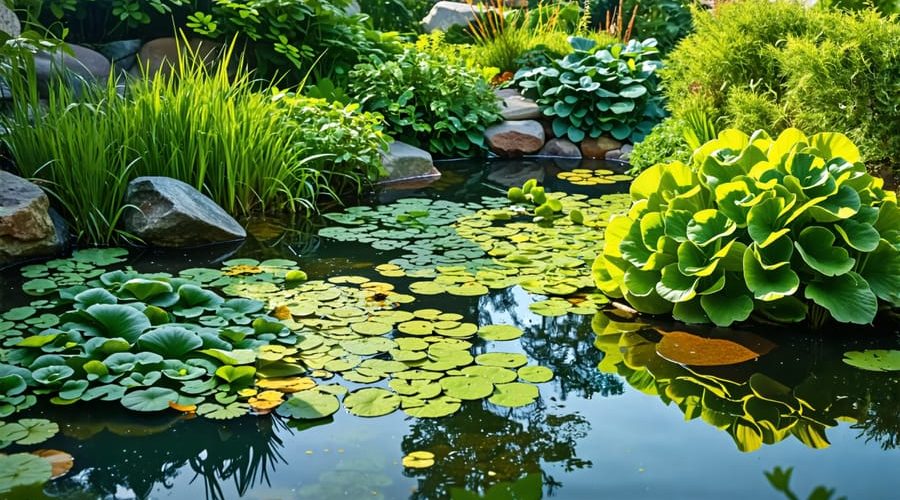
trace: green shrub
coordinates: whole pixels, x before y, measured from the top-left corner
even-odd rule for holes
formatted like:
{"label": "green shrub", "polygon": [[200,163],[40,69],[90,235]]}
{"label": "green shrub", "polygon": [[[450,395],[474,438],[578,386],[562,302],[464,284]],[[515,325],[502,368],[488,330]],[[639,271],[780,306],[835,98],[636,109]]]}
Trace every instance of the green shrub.
{"label": "green shrub", "polygon": [[[691,12],[689,6],[692,2],[684,0],[625,0],[621,2],[623,14],[623,24],[627,27],[632,14],[637,6],[637,12],[632,29],[632,37],[641,39],[652,38],[657,40],[660,51],[664,53],[668,52],[685,36],[690,33],[692,26]],[[607,12],[617,12],[620,5],[620,0],[590,0],[589,5],[592,24],[598,26],[605,23]]]}
{"label": "green shrub", "polygon": [[668,117],[656,126],[642,141],[635,143],[629,161],[635,171],[641,171],[659,163],[678,161],[687,163],[690,161],[691,151],[684,138],[684,123],[680,120]]}
{"label": "green shrub", "polygon": [[173,23],[180,26],[185,20],[187,15],[194,11],[196,7],[208,4],[209,0],[12,0],[9,2],[17,9],[27,12],[30,20],[38,21],[54,29],[57,35],[62,36],[65,29],[67,40],[81,42],[95,42],[126,38],[144,38],[171,35]]}
{"label": "green shrub", "polygon": [[885,18],[872,11],[854,13],[806,8],[799,2],[757,0],[744,0],[721,5],[715,12],[694,11],[695,32],[683,40],[668,57],[666,67],[661,73],[669,106],[675,116],[681,116],[694,98],[707,100],[715,116],[724,116],[722,125],[761,127],[776,133],[787,127],[799,127],[810,132],[842,130],[857,144],[867,162],[896,162],[900,155],[900,137],[895,132],[900,126],[900,107],[896,98],[898,91],[896,75],[900,74],[900,50],[896,41],[900,36],[900,25],[896,17]]}
{"label": "green shrub", "polygon": [[774,141],[761,130],[750,136],[730,128],[693,153],[696,170],[679,162],[657,165],[644,171],[631,185],[632,206],[628,214],[613,218],[607,228],[603,252],[594,265],[594,277],[599,288],[611,296],[623,297],[638,311],[654,314],[671,313],[679,321],[727,326],[756,312],[776,321],[797,322],[808,318],[818,328],[830,317],[839,322],[865,324],[873,322],[880,302],[889,306],[900,306],[900,214],[895,193],[883,191],[883,181],[867,174],[858,150],[846,136],[836,133],[823,133],[807,137],[796,129],[787,129]]}
{"label": "green shrub", "polygon": [[351,0],[299,0],[283,1],[261,0],[216,0],[206,12],[198,12],[190,16],[187,26],[202,35],[222,39],[231,39],[236,35],[249,42],[259,73],[268,77],[287,76],[291,83],[299,82],[310,70],[318,77],[327,77],[340,80],[363,56],[374,55],[385,57],[386,53],[398,49],[394,44],[394,37],[367,28],[365,15],[346,15]]}
{"label": "green shrub", "polygon": [[574,52],[564,58],[554,61],[552,66],[520,70],[515,77],[515,82],[527,96],[535,100],[540,106],[544,115],[553,117],[552,128],[557,137],[567,137],[574,142],[581,142],[585,137],[596,138],[606,132],[618,140],[640,141],[664,115],[657,90],[656,70],[663,64],[658,60],[654,40],[650,39],[643,42],[632,40],[626,44],[616,43],[597,51],[592,40],[573,37],[571,41]]}
{"label": "green shrub", "polygon": [[182,61],[171,74],[135,82],[124,97],[119,95],[115,79],[100,89],[85,85],[78,94],[65,85],[51,85],[48,103],[41,113],[36,90],[20,72],[9,72],[16,103],[12,114],[3,121],[10,132],[3,138],[21,174],[39,180],[59,203],[80,240],[104,245],[126,236],[117,229],[123,195],[130,179],[142,175],[162,175],[185,181],[206,194],[232,214],[245,215],[256,212],[315,212],[320,197],[336,198],[350,189],[357,191],[382,172],[377,152],[386,142],[378,129],[380,117],[355,113],[355,109],[287,95],[268,89],[257,93],[258,85],[244,69],[228,75],[228,55],[216,70],[208,70],[202,63]]}
{"label": "green shrub", "polygon": [[420,50],[408,45],[400,54],[388,59],[371,56],[366,63],[357,65],[351,73],[350,92],[367,111],[381,113],[385,119],[386,132],[396,139],[428,150],[434,154],[446,157],[479,155],[484,149],[484,130],[500,119],[497,98],[484,76],[476,70],[462,65],[458,57]]}
{"label": "green shrub", "polygon": [[427,14],[436,1],[430,0],[365,0],[359,3],[362,12],[368,14],[375,29],[386,31],[413,32],[421,32],[420,22]]}

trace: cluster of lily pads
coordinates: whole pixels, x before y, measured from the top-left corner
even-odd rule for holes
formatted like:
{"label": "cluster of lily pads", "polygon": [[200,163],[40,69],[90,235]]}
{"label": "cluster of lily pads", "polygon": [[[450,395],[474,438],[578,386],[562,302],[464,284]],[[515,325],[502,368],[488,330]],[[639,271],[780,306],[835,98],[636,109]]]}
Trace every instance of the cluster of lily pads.
{"label": "cluster of lily pads", "polygon": [[[193,268],[181,271],[177,276],[166,273],[142,274],[130,268],[108,270],[126,255],[120,249],[77,251],[72,258],[23,268],[25,276],[42,274],[41,283],[26,282],[28,293],[42,295],[28,305],[5,311],[1,333],[5,349],[0,365],[0,409],[4,417],[34,405],[41,395],[54,404],[67,405],[82,401],[116,401],[132,411],[150,412],[172,410],[225,420],[250,413],[265,414],[274,410],[287,417],[309,419],[328,417],[343,405],[351,414],[369,417],[384,415],[400,409],[415,417],[440,417],[457,411],[462,401],[486,399],[499,406],[516,407],[530,404],[540,396],[536,384],[550,380],[554,374],[547,368],[529,365],[522,354],[493,352],[472,356],[473,337],[500,342],[518,338],[523,332],[513,326],[469,324],[459,314],[430,309],[400,310],[416,298],[395,292],[393,285],[358,276],[338,276],[310,282],[294,261],[238,259],[225,262],[222,269]],[[349,383],[364,385],[355,392],[338,383],[323,383],[337,375]]]}
{"label": "cluster of lily pads", "polygon": [[598,367],[601,371],[620,375],[633,387],[647,394],[657,396],[667,404],[674,404],[683,412],[686,420],[699,418],[710,425],[725,431],[733,438],[738,449],[745,452],[755,451],[764,444],[771,445],[793,436],[807,446],[818,449],[830,446],[825,430],[837,425],[839,420],[855,422],[864,416],[864,410],[848,398],[832,397],[826,380],[811,375],[798,384],[788,386],[764,373],[757,372],[745,378],[731,379],[723,377],[720,372],[705,372],[704,368],[739,363],[762,355],[765,351],[749,349],[750,342],[737,343],[730,340],[704,338],[683,332],[666,332],[638,322],[627,322],[600,312],[593,320],[592,327],[597,336],[595,345],[606,354]]}
{"label": "cluster of lily pads", "polygon": [[582,169],[575,169],[558,173],[556,177],[574,185],[583,186],[590,186],[610,184],[614,184],[618,182],[626,182],[634,180],[632,176],[625,174],[620,174],[608,169]]}
{"label": "cluster of lily pads", "polygon": [[842,323],[871,324],[880,307],[900,307],[900,214],[895,193],[884,189],[882,180],[868,174],[853,143],[840,133],[822,133],[808,137],[796,129],[787,129],[774,140],[761,130],[750,136],[734,129],[724,131],[694,152],[692,167],[678,162],[657,165],[644,171],[631,185],[632,206],[627,214],[613,218],[608,228],[603,252],[594,265],[596,285],[609,296],[625,298],[637,311],[655,314],[672,313],[676,319],[690,323],[710,322],[723,327],[746,319],[755,311],[779,322],[798,322],[808,318],[816,328],[830,318]]}
{"label": "cluster of lily pads", "polygon": [[[358,241],[382,250],[402,248],[409,253],[374,268],[383,276],[415,278],[408,290],[417,295],[481,296],[496,290],[518,285],[530,293],[551,297],[530,306],[535,313],[552,316],[570,313],[593,314],[609,301],[595,291],[589,268],[602,244],[606,222],[610,216],[625,208],[629,200],[627,195],[609,195],[594,199],[581,195],[556,195],[547,193],[532,179],[521,188],[511,188],[508,200],[487,197],[482,206],[413,198],[376,208],[354,207],[340,213],[325,216],[345,226],[322,229],[319,235],[343,241]],[[385,237],[394,238],[389,245],[382,242]]]}

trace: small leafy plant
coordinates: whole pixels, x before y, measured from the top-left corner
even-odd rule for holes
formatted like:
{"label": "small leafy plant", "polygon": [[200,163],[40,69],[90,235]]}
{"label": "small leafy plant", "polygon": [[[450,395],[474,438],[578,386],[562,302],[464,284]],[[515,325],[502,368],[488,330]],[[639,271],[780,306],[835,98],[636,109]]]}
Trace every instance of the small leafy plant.
{"label": "small leafy plant", "polygon": [[614,217],[608,226],[603,252],[594,263],[594,276],[598,287],[611,296],[623,297],[638,311],[654,314],[672,313],[676,319],[691,323],[711,322],[722,327],[747,319],[754,311],[779,322],[800,322],[808,317],[813,327],[821,327],[829,318],[843,323],[870,324],[882,305],[900,307],[900,214],[895,193],[883,190],[883,181],[866,173],[856,146],[841,133],[821,133],[808,137],[796,129],[787,129],[774,140],[761,130],[750,136],[730,128],[697,150],[693,159],[696,169],[679,162],[655,165],[638,176],[631,187],[632,207],[627,215]]}
{"label": "small leafy plant", "polygon": [[657,58],[656,40],[650,39],[640,42],[633,40],[626,44],[614,43],[598,51],[595,42],[586,38],[571,37],[572,53],[548,66],[521,70],[515,76],[515,83],[526,96],[534,99],[540,106],[544,115],[553,118],[552,127],[558,137],[567,137],[574,142],[580,142],[587,137],[597,138],[606,132],[617,140],[640,141],[664,115],[657,89],[656,71],[663,65]]}
{"label": "small leafy plant", "polygon": [[426,149],[435,154],[447,157],[459,156],[468,157],[480,154],[484,149],[484,129],[501,119],[496,97],[487,81],[477,70],[466,67],[454,58],[424,51],[408,46],[397,56],[385,59],[377,56],[370,56],[367,62],[357,65],[351,73],[350,94],[358,100],[366,111],[379,113],[384,115],[386,132],[398,140]]}

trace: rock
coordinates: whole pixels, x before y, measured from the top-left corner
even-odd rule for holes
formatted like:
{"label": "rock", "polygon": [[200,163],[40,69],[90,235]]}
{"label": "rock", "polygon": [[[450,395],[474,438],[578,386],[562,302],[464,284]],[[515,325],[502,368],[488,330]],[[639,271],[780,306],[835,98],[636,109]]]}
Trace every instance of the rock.
{"label": "rock", "polygon": [[516,89],[512,88],[504,88],[502,89],[495,89],[494,92],[497,97],[502,100],[514,96],[521,95]]}
{"label": "rock", "polygon": [[490,127],[485,131],[485,137],[492,151],[503,157],[516,157],[537,152],[543,147],[545,136],[543,128],[539,122],[532,120],[522,121],[505,121]]}
{"label": "rock", "polygon": [[110,62],[105,56],[94,50],[74,44],[67,45],[75,56],[59,51],[53,53],[41,52],[35,55],[35,69],[39,89],[44,93],[54,79],[62,77],[71,85],[77,89],[86,81],[91,82],[104,82],[108,79],[111,68]]}
{"label": "rock", "polygon": [[621,149],[621,154],[619,158],[622,161],[629,161],[634,148],[632,144],[624,144]]}
{"label": "rock", "polygon": [[465,3],[449,1],[439,1],[432,8],[426,16],[420,23],[424,25],[426,32],[430,33],[436,30],[446,31],[453,26],[466,26],[476,18],[476,12],[482,13],[487,10],[483,6],[477,5],[471,6]]}
{"label": "rock", "polygon": [[66,234],[64,228],[57,227],[50,213],[48,197],[40,187],[8,172],[0,171],[0,266],[29,258],[55,255],[62,251],[66,242]]}
{"label": "rock", "polygon": [[607,151],[604,156],[605,159],[610,160],[617,160],[621,157],[622,153],[623,152],[619,149],[615,149],[613,150]]}
{"label": "rock", "polygon": [[602,136],[596,139],[586,138],[581,144],[581,150],[584,158],[597,159],[604,159],[607,151],[619,149],[623,146],[621,142],[606,136]]}
{"label": "rock", "polygon": [[536,102],[523,96],[516,92],[503,98],[501,102],[501,115],[506,120],[529,120],[541,118],[540,108]]}
{"label": "rock", "polygon": [[389,151],[382,155],[383,165],[388,174],[386,178],[381,180],[380,184],[407,182],[415,180],[437,180],[442,175],[434,166],[431,154],[424,150],[402,142],[396,141],[390,144]]}
{"label": "rock", "polygon": [[1,3],[0,4],[0,30],[13,38],[19,37],[21,34],[21,24],[16,14],[8,7]]}
{"label": "rock", "polygon": [[540,151],[539,155],[544,156],[566,158],[576,158],[580,159],[582,156],[581,151],[578,146],[566,139],[550,139]]}
{"label": "rock", "polygon": [[119,69],[127,70],[134,66],[138,53],[142,47],[143,43],[140,39],[133,39],[131,40],[122,40],[110,42],[97,47],[97,51],[109,59]]}
{"label": "rock", "polygon": [[545,170],[543,166],[537,162],[527,161],[518,161],[500,160],[490,163],[490,170],[487,176],[487,180],[491,182],[507,188],[515,186],[521,186],[528,180],[533,178],[543,185],[545,178]]}
{"label": "rock", "polygon": [[189,39],[187,47],[183,47],[184,41],[171,37],[151,40],[142,46],[137,56],[137,63],[131,69],[131,75],[140,76],[145,72],[152,77],[160,72],[166,74],[170,73],[182,54],[196,54],[208,65],[212,65],[218,58],[224,46],[222,43],[198,38]]}
{"label": "rock", "polygon": [[212,200],[184,182],[166,177],[139,177],[129,183],[124,203],[136,207],[127,209],[123,215],[124,230],[142,239],[146,244],[164,247],[185,247],[198,246],[246,238],[246,232],[243,227]]}

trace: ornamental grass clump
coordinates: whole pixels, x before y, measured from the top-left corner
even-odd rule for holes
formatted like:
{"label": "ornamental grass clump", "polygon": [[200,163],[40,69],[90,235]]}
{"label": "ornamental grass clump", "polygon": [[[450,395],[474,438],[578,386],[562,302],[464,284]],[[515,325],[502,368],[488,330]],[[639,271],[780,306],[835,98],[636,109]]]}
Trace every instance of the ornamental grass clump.
{"label": "ornamental grass clump", "polygon": [[761,130],[750,136],[730,128],[694,152],[694,168],[679,162],[652,166],[635,179],[630,191],[634,202],[628,214],[611,219],[602,253],[592,266],[596,283],[607,295],[625,298],[637,311],[653,314],[671,313],[679,321],[727,326],[757,313],[778,322],[798,322],[808,319],[815,329],[831,319],[844,323],[871,324],[881,306],[900,307],[900,213],[896,193],[883,190],[883,180],[868,175],[855,145],[840,133],[821,133],[808,137],[796,129],[787,129],[774,140]]}

